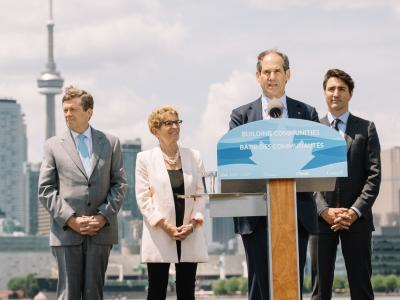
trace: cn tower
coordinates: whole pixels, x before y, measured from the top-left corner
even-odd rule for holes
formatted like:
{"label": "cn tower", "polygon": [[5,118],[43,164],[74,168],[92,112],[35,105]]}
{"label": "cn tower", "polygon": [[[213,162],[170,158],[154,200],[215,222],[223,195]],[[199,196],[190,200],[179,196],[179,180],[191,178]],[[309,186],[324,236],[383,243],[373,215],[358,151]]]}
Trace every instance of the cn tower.
{"label": "cn tower", "polygon": [[50,138],[56,134],[55,123],[55,95],[60,94],[62,90],[64,80],[56,70],[56,65],[54,59],[54,43],[53,34],[54,30],[53,11],[52,0],[49,0],[49,19],[47,23],[48,39],[48,55],[46,67],[45,71],[43,71],[37,81],[39,93],[46,96],[46,139]]}

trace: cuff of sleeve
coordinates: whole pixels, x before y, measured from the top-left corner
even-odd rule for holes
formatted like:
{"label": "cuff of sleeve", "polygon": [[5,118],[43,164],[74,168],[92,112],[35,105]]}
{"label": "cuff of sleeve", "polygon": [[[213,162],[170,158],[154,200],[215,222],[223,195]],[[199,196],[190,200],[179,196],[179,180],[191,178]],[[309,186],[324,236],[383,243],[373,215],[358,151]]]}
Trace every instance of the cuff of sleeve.
{"label": "cuff of sleeve", "polygon": [[152,227],[155,227],[160,220],[164,218],[158,211],[155,211],[151,216],[147,218],[148,221]]}
{"label": "cuff of sleeve", "polygon": [[204,217],[202,213],[198,212],[194,214],[191,218],[191,220],[193,220],[198,224],[203,224],[204,220]]}
{"label": "cuff of sleeve", "polygon": [[351,206],[353,207],[349,207],[355,211],[359,219],[362,215],[362,214],[359,209],[355,208],[357,207]]}
{"label": "cuff of sleeve", "polygon": [[321,209],[318,211],[318,216],[322,216],[320,215],[327,209],[329,208],[327,207],[325,207]]}

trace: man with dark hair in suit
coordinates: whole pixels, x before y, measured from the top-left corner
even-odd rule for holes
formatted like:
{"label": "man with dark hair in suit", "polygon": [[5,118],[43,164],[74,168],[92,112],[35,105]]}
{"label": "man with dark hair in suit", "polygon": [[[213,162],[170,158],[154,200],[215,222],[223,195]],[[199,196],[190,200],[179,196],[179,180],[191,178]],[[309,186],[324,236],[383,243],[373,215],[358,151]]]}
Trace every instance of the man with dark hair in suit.
{"label": "man with dark hair in suit", "polygon": [[372,206],[379,192],[381,177],[380,146],[377,132],[373,122],[352,115],[349,111],[349,103],[353,93],[354,83],[351,77],[344,71],[337,69],[330,69],[325,76],[323,84],[328,113],[320,122],[338,130],[345,138],[347,145],[348,177],[344,178],[337,178],[335,190],[331,192],[316,193],[316,201],[319,218],[319,235],[311,237],[310,244],[312,262],[313,300],[331,300],[337,246],[340,241],[348,277],[351,300],[365,300],[374,299],[370,278],[372,273],[371,260],[371,236],[374,229],[372,211]]}
{"label": "man with dark hair in suit", "polygon": [[71,86],[66,89],[62,100],[65,119],[68,129],[65,133],[48,139],[45,144],[44,156],[39,177],[39,199],[42,204],[49,212],[51,221],[50,244],[58,265],[58,271],[57,300],[102,300],[105,274],[112,245],[118,242],[117,214],[122,204],[127,188],[127,183],[123,165],[121,149],[118,138],[95,129],[89,125],[93,110],[93,97],[85,91]]}
{"label": "man with dark hair in suit", "polygon": [[[284,108],[282,115],[283,118],[293,118],[309,120],[318,122],[318,115],[315,108],[297,100],[287,97],[285,93],[285,86],[290,77],[289,59],[286,55],[273,49],[264,51],[258,55],[256,77],[262,90],[262,96],[256,100],[233,110],[231,116],[230,124],[229,125],[231,129],[246,123],[270,118],[267,112],[267,105],[272,100],[279,99],[282,103]],[[245,249],[248,268],[248,287],[250,300],[264,300],[269,299],[268,258],[268,233],[266,217],[234,217],[235,232],[241,235]],[[317,219],[315,203],[311,193],[297,193],[298,239],[299,259],[300,281],[301,287],[303,280],[303,272],[306,259],[307,246],[309,234],[317,232]]]}

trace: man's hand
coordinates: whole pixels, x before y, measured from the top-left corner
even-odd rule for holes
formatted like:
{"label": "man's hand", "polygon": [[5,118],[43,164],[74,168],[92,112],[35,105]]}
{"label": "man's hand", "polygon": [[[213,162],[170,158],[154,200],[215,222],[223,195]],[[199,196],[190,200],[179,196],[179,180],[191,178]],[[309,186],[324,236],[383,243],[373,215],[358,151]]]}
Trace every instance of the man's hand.
{"label": "man's hand", "polygon": [[67,224],[70,228],[76,232],[81,235],[88,235],[92,236],[96,234],[98,230],[100,230],[106,224],[106,220],[104,216],[100,214],[99,215],[89,216],[85,216],[77,217],[73,216],[68,219]]}
{"label": "man's hand", "polygon": [[332,230],[336,232],[336,231],[344,229],[344,230],[348,230],[353,223],[358,219],[358,215],[357,214],[354,210],[350,208],[351,209],[345,209],[347,210],[338,214],[337,213],[337,217],[334,221],[335,224],[331,227]]}
{"label": "man's hand", "polygon": [[330,225],[334,225],[335,223],[335,221],[340,213],[344,213],[347,209],[348,208],[327,208],[322,212],[320,216]]}

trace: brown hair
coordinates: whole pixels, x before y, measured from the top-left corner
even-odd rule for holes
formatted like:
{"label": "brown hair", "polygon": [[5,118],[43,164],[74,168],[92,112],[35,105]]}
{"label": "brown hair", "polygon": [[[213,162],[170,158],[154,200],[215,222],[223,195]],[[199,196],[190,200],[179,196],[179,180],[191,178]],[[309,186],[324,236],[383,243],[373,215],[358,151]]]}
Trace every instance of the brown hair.
{"label": "brown hair", "polygon": [[323,83],[323,88],[325,91],[327,82],[332,76],[341,80],[346,84],[348,88],[350,93],[352,93],[354,88],[354,82],[350,75],[343,71],[339,69],[329,69],[325,75]]}
{"label": "brown hair", "polygon": [[92,95],[87,92],[84,90],[77,87],[71,85],[71,86],[66,87],[65,90],[64,95],[62,99],[62,103],[63,103],[72,99],[76,98],[80,98],[81,100],[81,105],[84,111],[86,111],[90,108],[91,109],[93,109],[94,103]]}
{"label": "brown hair", "polygon": [[171,114],[175,116],[179,119],[179,117],[178,113],[174,107],[170,106],[162,106],[157,108],[151,112],[148,118],[148,126],[151,133],[154,134],[154,129],[159,129],[162,125],[163,120],[164,122],[163,115],[167,113]]}
{"label": "brown hair", "polygon": [[268,49],[270,50],[266,50],[260,53],[257,58],[257,64],[256,69],[257,67],[257,72],[261,72],[262,68],[261,63],[264,57],[272,53],[274,53],[280,56],[283,60],[283,64],[282,66],[284,70],[285,71],[289,70],[290,66],[289,65],[289,60],[287,55],[281,52],[276,49]]}

